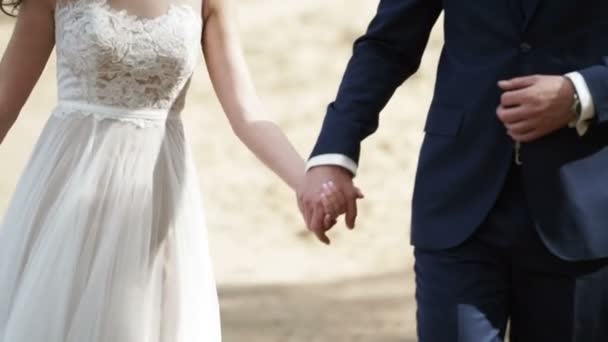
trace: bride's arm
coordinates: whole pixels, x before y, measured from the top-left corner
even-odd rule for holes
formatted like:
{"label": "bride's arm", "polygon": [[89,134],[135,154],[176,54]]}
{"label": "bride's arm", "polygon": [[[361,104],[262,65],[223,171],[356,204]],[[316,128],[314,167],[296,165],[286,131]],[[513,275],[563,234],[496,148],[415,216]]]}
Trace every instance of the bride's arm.
{"label": "bride's arm", "polygon": [[263,162],[286,182],[291,188],[296,189],[304,173],[305,164],[281,130],[274,122],[263,116],[264,110],[257,95],[247,67],[240,43],[234,19],[234,13],[230,0],[204,0],[205,4],[204,14],[205,24],[203,39],[203,49],[212,83],[233,130],[243,143]]}
{"label": "bride's arm", "polygon": [[54,5],[54,0],[25,0],[19,11],[19,15],[11,38],[0,64],[0,144],[16,120],[20,111],[28,98],[33,88],[40,76],[48,60],[54,45],[54,21],[53,17]]}

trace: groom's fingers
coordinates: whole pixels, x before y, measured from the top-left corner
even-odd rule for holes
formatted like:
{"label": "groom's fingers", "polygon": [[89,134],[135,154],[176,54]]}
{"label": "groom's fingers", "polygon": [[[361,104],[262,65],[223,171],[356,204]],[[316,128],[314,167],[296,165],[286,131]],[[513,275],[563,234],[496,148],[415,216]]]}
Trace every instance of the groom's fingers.
{"label": "groom's fingers", "polygon": [[508,91],[513,90],[530,87],[531,86],[538,82],[539,77],[535,75],[531,75],[529,76],[519,77],[507,80],[499,81],[498,86],[504,91]]}
{"label": "groom's fingers", "polygon": [[325,193],[321,194],[321,198],[324,208],[325,213],[328,215],[333,216],[337,216],[340,214],[338,205],[334,202],[333,197],[330,195],[326,195]]}
{"label": "groom's fingers", "polygon": [[355,187],[355,191],[358,199],[364,199],[365,197],[365,196],[361,190],[357,187]]}
{"label": "groom's fingers", "polygon": [[339,189],[337,187],[334,182],[330,182],[330,184],[329,185],[338,203],[339,207],[339,212],[336,214],[342,214],[346,212],[346,203],[347,201],[345,196],[343,192]]}
{"label": "groom's fingers", "polygon": [[351,229],[354,229],[357,216],[357,207],[356,200],[355,196],[348,196],[347,207],[346,215],[345,219],[347,227]]}
{"label": "groom's fingers", "polygon": [[524,120],[510,124],[506,124],[505,126],[507,129],[509,134],[526,134],[531,132],[535,130],[535,129],[538,125],[538,120]]}
{"label": "groom's fingers", "polygon": [[499,106],[496,113],[501,122],[507,124],[517,122],[523,120],[529,119],[530,114],[530,110],[526,106],[508,107]]}

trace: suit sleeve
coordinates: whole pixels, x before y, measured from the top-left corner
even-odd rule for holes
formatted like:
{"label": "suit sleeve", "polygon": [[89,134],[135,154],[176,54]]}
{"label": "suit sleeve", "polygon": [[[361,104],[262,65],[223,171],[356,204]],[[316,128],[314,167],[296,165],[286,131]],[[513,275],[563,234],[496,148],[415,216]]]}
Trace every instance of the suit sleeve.
{"label": "suit sleeve", "polygon": [[595,110],[595,122],[600,123],[604,123],[608,122],[608,57],[603,57],[603,64],[598,65],[587,68],[580,71],[579,72],[584,79],[593,101],[593,106]]}
{"label": "suit sleeve", "polygon": [[311,158],[323,155],[343,155],[358,164],[361,142],[378,129],[379,115],[395,91],[404,81],[418,70],[431,31],[442,9],[441,0],[381,0],[377,12],[366,33],[355,42],[353,53],[344,75],[335,101],[329,105],[317,143],[312,153]]}

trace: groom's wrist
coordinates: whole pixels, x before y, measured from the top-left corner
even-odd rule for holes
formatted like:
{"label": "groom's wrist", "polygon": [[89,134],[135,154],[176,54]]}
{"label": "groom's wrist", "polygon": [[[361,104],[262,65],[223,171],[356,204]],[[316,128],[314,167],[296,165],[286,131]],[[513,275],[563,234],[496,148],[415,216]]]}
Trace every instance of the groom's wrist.
{"label": "groom's wrist", "polygon": [[323,154],[312,157],[308,160],[306,167],[307,171],[315,167],[322,166],[338,166],[343,168],[349,171],[354,177],[357,173],[358,167],[357,163],[349,157],[345,155],[339,154]]}
{"label": "groom's wrist", "polygon": [[576,121],[571,122],[569,126],[576,129],[579,135],[584,135],[587,131],[591,121],[595,115],[595,108],[593,98],[586,82],[582,75],[577,72],[572,72],[564,75],[573,85],[580,102],[581,111]]}

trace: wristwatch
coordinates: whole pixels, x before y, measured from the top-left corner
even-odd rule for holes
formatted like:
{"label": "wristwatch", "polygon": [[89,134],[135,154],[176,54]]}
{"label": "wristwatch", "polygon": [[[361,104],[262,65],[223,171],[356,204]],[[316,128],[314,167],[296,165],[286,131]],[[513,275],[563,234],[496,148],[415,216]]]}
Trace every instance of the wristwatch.
{"label": "wristwatch", "polygon": [[582,112],[582,107],[580,98],[575,88],[574,90],[573,99],[573,103],[571,107],[571,112],[575,114],[576,116],[576,121],[580,120],[580,119]]}

